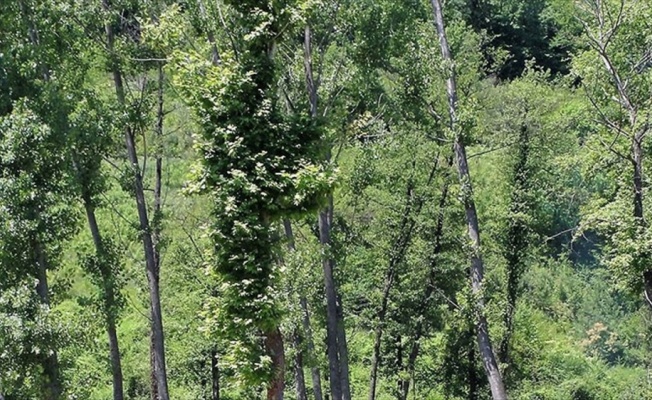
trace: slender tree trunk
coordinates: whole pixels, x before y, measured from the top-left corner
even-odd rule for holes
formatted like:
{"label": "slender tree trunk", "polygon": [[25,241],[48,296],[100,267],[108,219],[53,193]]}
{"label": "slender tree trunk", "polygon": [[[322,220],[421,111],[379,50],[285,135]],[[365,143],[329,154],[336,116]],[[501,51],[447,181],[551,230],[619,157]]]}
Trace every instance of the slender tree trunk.
{"label": "slender tree trunk", "polygon": [[467,358],[468,366],[468,379],[469,389],[468,400],[478,400],[478,394],[479,380],[477,375],[475,361],[476,363],[476,349],[473,341],[474,335],[475,337],[474,327],[470,325],[468,333],[469,342],[468,359]]}
{"label": "slender tree trunk", "polygon": [[[157,112],[157,116],[155,130],[156,135],[155,176],[154,199],[154,217],[151,223],[152,227],[152,240],[154,248],[154,255],[156,282],[156,286],[160,288],[160,263],[161,265],[160,247],[162,215],[162,146],[164,115],[164,75],[162,63],[158,65]],[[151,393],[152,400],[156,400],[160,399],[158,387],[156,368],[156,345],[154,335],[150,334]],[[153,310],[150,308],[150,313],[153,317]]]}
{"label": "slender tree trunk", "polygon": [[[643,198],[643,159],[644,157],[642,139],[643,135],[636,135],[632,140],[632,163],[634,175],[633,184],[634,195],[633,198],[633,212],[636,221],[639,226],[639,230],[643,231],[647,229],[647,224],[644,217]],[[652,309],[652,269],[647,268],[643,273],[644,285],[644,295],[648,304]]]}
{"label": "slender tree trunk", "polygon": [[[438,207],[437,222],[433,238],[434,242],[433,251],[431,257],[431,264],[426,285],[418,307],[419,313],[417,317],[417,322],[411,342],[412,344],[408,358],[406,369],[409,378],[405,379],[401,382],[401,389],[400,400],[407,400],[410,387],[410,377],[413,379],[416,363],[420,350],[420,341],[424,332],[425,316],[428,309],[428,304],[435,290],[436,284],[437,264],[437,260],[442,251],[443,241],[443,232],[445,212],[445,208],[447,203],[450,184],[448,180],[448,176],[445,175]],[[449,169],[453,166],[453,158],[451,155],[447,160],[446,168]],[[431,172],[430,184],[436,172],[438,161]]]}
{"label": "slender tree trunk", "polygon": [[[338,300],[337,285],[333,274],[335,262],[331,253],[331,234],[333,211],[332,194],[329,199],[329,206],[319,213],[319,234],[323,252],[322,263],[324,274],[327,303],[327,346],[328,352],[331,393],[333,400],[350,400],[350,389],[348,369],[348,353],[345,329],[342,315],[342,307]],[[304,68],[306,79],[306,88],[308,93],[312,118],[316,118],[318,114],[318,90],[314,77],[312,65],[311,29],[309,25],[304,29]]]}
{"label": "slender tree trunk", "polygon": [[320,242],[322,246],[322,264],[325,282],[325,289],[327,308],[327,328],[326,333],[327,349],[329,364],[329,381],[332,400],[342,400],[342,391],[340,369],[340,361],[338,343],[338,320],[337,311],[338,307],[337,302],[338,296],[333,272],[334,266],[334,260],[330,254],[331,250],[330,246],[331,242],[330,235],[329,209],[319,212],[319,224]]}
{"label": "slender tree trunk", "polygon": [[[402,216],[398,234],[390,251],[390,257],[389,264],[386,274],[381,301],[381,305],[378,311],[378,323],[375,331],[374,342],[371,364],[369,400],[375,400],[376,396],[377,378],[381,355],[380,354],[385,321],[389,302],[390,293],[397,274],[398,265],[403,262],[410,243],[412,239],[412,235],[415,225],[415,219],[411,214],[419,215],[423,201],[417,201],[416,207],[414,203],[414,180],[411,176],[407,186],[405,209]],[[431,173],[429,183],[435,173]],[[413,171],[416,167],[413,162]]]}
{"label": "slender tree trunk", "polygon": [[389,297],[390,290],[392,286],[395,276],[395,271],[393,267],[387,270],[380,309],[378,313],[378,319],[374,337],[374,343],[371,364],[369,400],[375,400],[376,396],[377,378],[377,373],[380,362],[380,354],[382,341],[382,337]]}
{"label": "slender tree trunk", "polygon": [[[55,350],[51,355],[44,352],[40,355],[42,367],[44,368],[45,381],[42,393],[44,399],[53,400],[60,398],[62,391],[59,373],[59,368],[58,355]],[[33,244],[33,248],[37,259],[38,269],[37,273],[38,277],[37,292],[43,304],[50,306],[49,291],[47,276],[47,271],[49,267],[46,254],[39,240],[35,239]],[[28,32],[30,37],[30,41],[33,46],[39,46],[40,43],[39,34],[29,13],[29,11],[24,1],[20,0],[18,3],[21,15],[28,27]],[[44,62],[39,64],[44,82],[50,80],[50,71],[48,66]]]}
{"label": "slender tree trunk", "polygon": [[[392,248],[381,301],[381,305],[378,315],[378,325],[375,332],[375,336],[371,366],[370,383],[369,400],[376,400],[377,373],[380,362],[380,354],[382,337],[387,310],[390,292],[397,275],[397,267],[403,262],[406,253],[411,242],[416,221],[414,217],[420,214],[424,201],[423,197],[414,201],[414,183],[411,177],[407,187],[406,202],[406,206],[402,217],[398,236],[394,242],[395,244]],[[426,186],[431,184],[440,161],[437,159],[431,170]],[[398,385],[402,387],[409,385],[409,383],[402,382]],[[413,162],[413,171],[417,165]],[[414,212],[414,216],[410,215]]]}
{"label": "slender tree trunk", "polygon": [[211,49],[211,60],[214,66],[220,65],[221,61],[213,28],[209,25],[209,21],[205,7],[205,6],[202,0],[197,0],[202,21],[204,23],[207,34],[208,41],[210,45]]}
{"label": "slender tree trunk", "polygon": [[518,154],[518,160],[514,168],[514,187],[512,191],[510,218],[505,257],[507,261],[507,305],[503,317],[506,330],[499,347],[499,358],[502,363],[509,364],[510,360],[509,354],[511,338],[513,333],[513,321],[519,295],[521,278],[525,269],[523,258],[527,249],[527,235],[528,227],[521,215],[528,212],[528,204],[526,193],[528,186],[529,176],[528,163],[530,147],[529,142],[529,133],[527,125],[523,123],[520,130]]}
{"label": "slender tree trunk", "polygon": [[[62,394],[62,390],[60,378],[58,355],[55,350],[51,355],[47,352],[42,352],[40,357],[44,372],[44,378],[42,394],[44,400],[58,400]],[[50,303],[49,290],[47,277],[48,263],[44,250],[38,240],[34,240],[33,246],[37,260],[38,268],[37,275],[38,273],[37,293],[39,296],[41,303],[49,307]]]}
{"label": "slender tree trunk", "polygon": [[267,400],[283,400],[284,396],[284,387],[285,383],[284,379],[285,365],[284,347],[282,335],[279,329],[277,327],[274,331],[268,332],[265,336],[265,345],[267,352],[272,358],[273,378],[271,383],[269,384],[267,392]]}
{"label": "slender tree trunk", "polygon": [[303,326],[306,343],[306,348],[310,358],[312,358],[311,363],[312,364],[311,369],[313,392],[315,400],[323,400],[321,380],[321,373],[314,360],[315,352],[312,332],[308,307],[306,298],[303,295],[300,300],[303,316]]}
{"label": "slender tree trunk", "polygon": [[[152,233],[144,192],[142,176],[137,153],[134,134],[131,128],[127,127],[125,131],[125,140],[128,157],[132,170],[134,188],[146,266],[147,277],[149,286],[151,310],[151,324],[153,340],[155,372],[159,400],[169,400],[165,355],[164,336],[158,279],[158,270],[156,262],[156,256],[154,243],[152,239]],[[111,23],[107,21],[105,28],[107,39],[107,45],[112,59],[112,71],[117,98],[120,105],[124,107],[126,104],[122,72],[114,57],[114,33]],[[101,0],[105,12],[111,12],[108,0]]]}
{"label": "slender tree trunk", "polygon": [[493,349],[489,334],[487,321],[484,309],[483,287],[484,267],[481,252],[481,245],[478,218],[472,191],[472,186],[463,136],[457,123],[457,94],[455,70],[454,63],[446,36],[443,12],[440,0],[430,0],[433,6],[435,25],[438,33],[442,56],[449,69],[449,76],[447,80],[447,89],[449,104],[450,126],[451,131],[454,136],[454,149],[466,216],[469,238],[471,242],[471,261],[470,276],[472,292],[475,298],[476,324],[478,346],[494,400],[505,400],[507,395],[503,381]]}
{"label": "slender tree trunk", "polygon": [[303,353],[301,336],[299,332],[295,330],[293,333],[293,337],[295,350],[295,375],[297,396],[297,400],[308,400],[305,379],[304,370]]}
{"label": "slender tree trunk", "polygon": [[212,388],[212,395],[211,400],[220,400],[220,376],[218,364],[218,356],[217,350],[213,349],[211,352],[211,366]]}
{"label": "slender tree trunk", "polygon": [[341,297],[338,292],[337,299],[337,337],[338,349],[340,364],[340,375],[342,390],[342,400],[352,400],[350,385],[350,380],[348,348],[346,336],[346,329]]}
{"label": "slender tree trunk", "polygon": [[[106,266],[101,267],[102,283],[104,294],[104,307],[106,315],[106,326],[109,343],[112,372],[113,386],[113,396],[114,400],[120,400],[124,399],[123,378],[121,363],[121,358],[116,328],[115,303],[116,305],[115,292],[115,288],[110,270]],[[83,199],[89,227],[93,240],[96,252],[100,262],[106,262],[102,259],[105,255],[104,243],[102,239],[96,217],[94,208],[89,198]]]}
{"label": "slender tree trunk", "polygon": [[[315,351],[311,325],[310,320],[310,315],[306,297],[302,294],[300,294],[300,305],[302,312],[302,323],[304,332],[305,344],[308,356],[314,361]],[[311,371],[313,390],[315,400],[323,400],[321,380],[321,374],[319,368],[312,361]],[[288,246],[290,251],[295,251],[296,247],[291,222],[286,219],[283,222],[286,237],[288,241]]]}

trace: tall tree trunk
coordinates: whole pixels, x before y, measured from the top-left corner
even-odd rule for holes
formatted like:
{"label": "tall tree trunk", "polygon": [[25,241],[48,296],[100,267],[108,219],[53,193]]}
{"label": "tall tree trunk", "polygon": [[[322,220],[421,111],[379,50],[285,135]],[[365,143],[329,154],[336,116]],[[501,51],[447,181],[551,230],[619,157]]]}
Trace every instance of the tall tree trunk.
{"label": "tall tree trunk", "polygon": [[303,316],[303,326],[306,344],[306,348],[308,353],[311,358],[311,372],[313,392],[315,400],[323,400],[321,380],[321,373],[314,360],[315,354],[314,344],[308,307],[306,298],[303,295],[300,300]]}
{"label": "tall tree trunk", "polygon": [[[114,400],[120,400],[124,399],[123,378],[119,345],[116,329],[116,322],[115,307],[116,303],[115,294],[115,287],[109,266],[102,266],[100,271],[102,276],[102,288],[104,292],[104,305],[106,321],[106,326],[109,343],[112,373],[113,389],[113,396]],[[97,256],[101,263],[105,262],[105,249],[97,221],[94,208],[89,198],[85,197],[83,200],[89,227],[93,240]]]}
{"label": "tall tree trunk", "polygon": [[[45,380],[42,392],[43,398],[49,400],[56,400],[61,396],[62,391],[59,373],[59,368],[58,355],[56,350],[51,354],[44,352],[40,356],[42,366],[44,370]],[[37,275],[38,281],[36,290],[42,304],[50,306],[49,291],[47,276],[47,271],[49,267],[46,254],[40,242],[35,237],[33,245],[34,250],[38,267]],[[21,15],[28,27],[28,32],[30,37],[30,41],[33,46],[39,46],[40,43],[39,34],[29,13],[29,10],[24,1],[20,0],[18,3]],[[44,82],[50,80],[50,71],[48,66],[44,62],[39,64]]]}
{"label": "tall tree trunk", "polygon": [[338,344],[338,298],[335,280],[333,271],[335,263],[331,254],[331,247],[329,213],[331,209],[329,205],[328,210],[324,210],[319,213],[319,225],[320,241],[322,248],[322,264],[325,282],[325,290],[327,307],[327,328],[326,333],[327,349],[329,364],[329,381],[332,400],[342,400],[342,391],[340,365],[340,354]]}
{"label": "tall tree trunk", "polygon": [[[311,325],[310,320],[310,316],[306,297],[300,292],[300,305],[302,312],[302,324],[306,350],[311,360],[314,360],[315,355],[315,351]],[[317,365],[313,362],[311,362],[311,373],[313,389],[315,400],[323,400],[321,380],[321,373]],[[288,241],[288,246],[290,251],[295,251],[296,247],[291,222],[286,219],[283,222],[286,237]]]}
{"label": "tall tree trunk", "polygon": [[[636,135],[632,141],[632,163],[634,175],[633,184],[634,195],[633,198],[633,214],[638,225],[638,229],[643,232],[648,228],[644,215],[643,200],[643,157],[644,157],[642,140],[644,135]],[[648,268],[643,272],[644,286],[644,295],[647,303],[652,309],[652,269]]]}
{"label": "tall tree trunk", "polygon": [[295,376],[297,396],[297,400],[308,400],[305,379],[304,370],[303,353],[301,335],[296,329],[293,333],[293,337],[295,350]]}
{"label": "tall tree trunk", "polygon": [[[327,343],[330,377],[329,381],[333,400],[350,400],[350,389],[348,367],[348,353],[342,308],[337,292],[337,286],[334,276],[335,261],[331,252],[331,233],[333,213],[333,200],[331,195],[329,199],[329,206],[319,213],[319,234],[322,247],[322,263],[324,274],[327,303]],[[306,79],[306,88],[308,93],[312,118],[316,118],[318,114],[318,89],[314,77],[312,65],[311,28],[307,25],[304,31],[304,68]],[[330,162],[330,153],[326,159]]]}
{"label": "tall tree trunk", "polygon": [[479,381],[475,363],[476,361],[476,351],[475,346],[473,343],[473,337],[475,336],[474,327],[470,325],[468,332],[469,343],[468,358],[467,360],[468,364],[468,381],[469,387],[468,400],[478,400],[478,393]]}
{"label": "tall tree trunk", "polygon": [[[163,134],[164,112],[164,75],[162,63],[158,65],[157,98],[157,116],[155,130],[156,135],[155,168],[154,209],[154,217],[152,223],[152,240],[154,248],[154,255],[156,282],[156,286],[160,288],[160,275],[161,253],[160,244],[162,225],[162,146]],[[156,345],[153,333],[150,333],[150,340],[151,395],[152,400],[157,400],[160,398],[158,388],[156,368]],[[150,308],[150,313],[153,318],[153,310]]]}
{"label": "tall tree trunk", "polygon": [[[398,267],[403,261],[409,246],[412,239],[412,235],[415,225],[415,220],[412,214],[419,215],[423,201],[418,200],[414,205],[414,180],[411,176],[407,185],[405,208],[402,215],[398,234],[390,251],[390,258],[388,267],[386,273],[380,307],[377,314],[377,325],[374,336],[374,343],[371,363],[369,400],[375,400],[376,396],[377,378],[381,355],[380,354],[385,321],[389,302],[389,296],[398,272]],[[429,183],[434,174],[435,167],[431,173]],[[413,171],[416,167],[415,162],[412,163]]]}
{"label": "tall tree trunk", "polygon": [[[412,176],[408,183],[406,194],[406,206],[401,221],[398,235],[394,241],[390,254],[389,266],[387,270],[386,275],[381,302],[381,306],[378,313],[378,325],[375,332],[375,336],[371,366],[370,383],[369,400],[376,400],[377,373],[380,362],[380,351],[385,319],[387,311],[390,292],[398,272],[398,266],[404,261],[407,251],[412,240],[414,230],[416,223],[415,217],[420,215],[424,202],[424,198],[414,199],[414,181]],[[439,165],[439,159],[437,159],[434,164],[429,175],[426,186],[430,186],[434,178],[437,169]],[[417,163],[413,162],[412,167],[414,172]],[[405,385],[400,382],[399,386]]]}
{"label": "tall tree trunk", "polygon": [[[152,233],[144,192],[142,176],[138,158],[133,130],[128,126],[125,130],[125,141],[128,158],[132,170],[135,195],[146,266],[147,277],[149,286],[151,313],[151,326],[153,339],[154,361],[155,366],[154,371],[156,378],[158,395],[160,400],[169,400],[165,355],[164,336],[160,298],[157,263],[154,243],[152,237]],[[125,108],[126,103],[122,72],[119,65],[115,59],[114,50],[114,33],[111,23],[108,19],[105,25],[108,49],[112,60],[112,72],[117,98],[120,105]],[[103,9],[107,13],[111,12],[108,0],[102,0]]]}
{"label": "tall tree trunk", "polygon": [[514,181],[510,210],[510,217],[505,256],[507,263],[507,304],[503,316],[505,332],[499,347],[499,358],[502,363],[509,364],[510,360],[509,354],[511,338],[513,333],[513,321],[520,290],[521,277],[525,269],[523,258],[527,249],[527,235],[528,227],[522,216],[528,210],[528,203],[526,193],[528,186],[529,176],[528,163],[530,147],[529,140],[529,133],[527,125],[523,123],[521,127],[519,136],[518,159],[513,171]]}
{"label": "tall tree trunk", "polygon": [[220,376],[218,364],[218,353],[216,349],[211,350],[211,365],[212,391],[211,389],[212,395],[211,400],[220,400]]}
{"label": "tall tree trunk", "polygon": [[[442,253],[445,209],[447,203],[450,183],[446,180],[442,188],[438,210],[437,222],[434,237],[434,246],[432,256],[432,264],[430,268],[428,279],[424,292],[419,304],[419,313],[413,336],[411,340],[412,344],[407,363],[407,370],[408,376],[413,377],[417,359],[420,351],[420,341],[424,332],[425,315],[427,311],[429,302],[435,290],[436,284],[436,273],[437,257]],[[408,377],[402,384],[402,391],[401,400],[407,400],[410,386],[410,381]],[[452,166],[453,157],[448,157],[447,168]]]}
{"label": "tall tree trunk", "polygon": [[346,334],[346,329],[341,297],[338,292],[336,305],[337,313],[337,339],[340,367],[340,375],[342,390],[342,400],[352,400],[350,385],[350,380],[348,348]]}
{"label": "tall tree trunk", "polygon": [[454,63],[446,35],[443,12],[440,0],[431,0],[436,28],[438,33],[442,56],[449,69],[449,76],[447,80],[447,89],[449,104],[450,128],[451,132],[454,136],[454,149],[461,188],[464,204],[469,237],[471,244],[471,261],[470,276],[472,292],[475,298],[476,330],[478,345],[484,368],[490,385],[493,400],[505,400],[507,395],[503,381],[493,349],[489,334],[482,288],[484,276],[484,267],[481,255],[481,247],[479,225],[473,194],[465,146],[463,142],[463,135],[457,122],[457,94],[455,70]]}
{"label": "tall tree trunk", "polygon": [[211,49],[211,60],[214,66],[220,65],[221,61],[213,28],[209,24],[209,19],[206,11],[205,6],[202,0],[197,0],[201,18],[203,23],[204,23],[207,34],[208,41],[210,45]]}
{"label": "tall tree trunk", "polygon": [[[40,357],[45,379],[43,383],[42,394],[44,400],[56,400],[60,398],[62,391],[60,376],[58,356],[57,352],[53,351],[50,355],[48,352],[42,352]],[[49,307],[50,303],[49,290],[47,276],[47,271],[49,268],[47,258],[41,244],[35,239],[33,244],[38,266],[38,280],[36,289],[40,299],[41,303]]]}
{"label": "tall tree trunk", "polygon": [[283,400],[284,396],[284,388],[285,382],[284,378],[285,366],[285,360],[283,338],[280,331],[277,327],[275,330],[266,333],[265,338],[265,345],[267,353],[272,357],[273,378],[268,387],[267,394],[267,400]]}

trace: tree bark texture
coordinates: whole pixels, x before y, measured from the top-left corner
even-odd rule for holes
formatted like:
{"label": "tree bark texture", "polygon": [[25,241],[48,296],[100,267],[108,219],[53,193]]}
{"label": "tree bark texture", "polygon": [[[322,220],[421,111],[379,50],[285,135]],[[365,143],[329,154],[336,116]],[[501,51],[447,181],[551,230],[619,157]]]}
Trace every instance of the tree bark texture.
{"label": "tree bark texture", "polygon": [[298,331],[293,332],[293,336],[295,351],[295,379],[297,396],[297,400],[308,400],[305,380],[303,355],[301,335]]}
{"label": "tree bark texture", "polygon": [[[445,181],[442,187],[438,208],[438,213],[436,226],[434,234],[434,245],[431,258],[432,260],[426,286],[418,307],[419,313],[417,322],[411,342],[412,343],[408,358],[406,371],[409,377],[413,377],[416,365],[416,361],[420,351],[420,342],[424,332],[424,326],[425,318],[428,308],[428,304],[434,293],[436,285],[437,263],[438,256],[441,254],[443,245],[443,233],[445,210],[448,198],[450,183],[445,176]],[[400,400],[407,400],[410,388],[410,378],[401,381]],[[447,168],[450,169],[453,163],[453,156],[447,158]]]}
{"label": "tree bark texture", "polygon": [[331,242],[330,235],[329,209],[319,212],[319,224],[320,242],[322,246],[322,262],[325,284],[325,291],[327,307],[327,326],[326,333],[327,351],[329,363],[329,381],[332,400],[342,400],[342,391],[340,371],[340,362],[338,342],[337,292],[335,280],[333,271],[335,262],[330,254],[330,246]]}
{"label": "tree bark texture", "polygon": [[[55,350],[51,355],[46,352],[42,352],[39,357],[44,371],[44,377],[42,391],[43,400],[58,400],[62,394],[58,356],[58,354]],[[46,254],[41,244],[35,239],[33,245],[38,266],[37,277],[38,281],[36,290],[42,304],[50,307],[50,301],[47,274],[49,267]]]}
{"label": "tree bark texture", "polygon": [[283,400],[284,396],[284,389],[285,381],[284,377],[285,367],[285,359],[283,338],[280,331],[277,327],[275,330],[266,333],[265,338],[265,345],[266,351],[272,358],[273,377],[268,387],[267,392],[267,400]]}
{"label": "tree bark texture", "polygon": [[529,130],[524,121],[520,129],[517,162],[513,170],[514,182],[510,209],[510,225],[508,230],[505,257],[507,261],[507,305],[503,317],[505,332],[499,347],[499,358],[502,363],[509,364],[510,360],[509,354],[510,346],[514,325],[513,321],[519,295],[521,278],[525,270],[524,257],[528,246],[527,241],[528,226],[519,215],[527,212],[528,204],[525,194],[528,188],[529,174],[528,162],[530,149]]}
{"label": "tree bark texture", "polygon": [[[100,270],[102,277],[102,288],[104,292],[104,304],[107,334],[108,336],[110,353],[112,374],[113,394],[114,400],[124,400],[123,377],[118,337],[116,330],[116,320],[115,309],[116,301],[114,279],[108,266],[101,266]],[[89,229],[91,233],[99,262],[104,262],[105,252],[104,243],[102,239],[96,217],[94,208],[89,198],[85,197],[84,203]]]}
{"label": "tree bark texture", "polygon": [[[149,288],[151,313],[151,325],[153,340],[153,348],[157,391],[160,400],[169,400],[166,366],[165,355],[164,336],[156,260],[155,247],[152,238],[152,231],[148,214],[143,185],[143,181],[136,148],[134,133],[128,126],[125,130],[125,142],[128,158],[133,174],[133,182],[146,266],[146,270]],[[116,94],[119,104],[124,107],[126,103],[122,72],[116,60],[112,60],[112,71]],[[105,26],[108,51],[113,54],[115,38],[111,23],[107,22]],[[108,0],[102,0],[104,12],[111,12]],[[116,58],[111,53],[111,58]]]}
{"label": "tree bark texture", "polygon": [[447,90],[449,107],[450,127],[451,132],[454,136],[454,150],[463,199],[471,248],[471,261],[470,276],[472,293],[475,298],[476,324],[477,341],[480,354],[494,400],[507,400],[507,395],[502,377],[493,349],[489,334],[487,320],[484,311],[483,285],[484,273],[484,267],[481,252],[480,232],[478,218],[472,191],[472,186],[465,147],[460,129],[457,123],[457,97],[456,78],[453,58],[451,54],[446,34],[443,11],[440,0],[431,0],[433,10],[435,26],[438,33],[441,51],[444,62],[448,65],[449,75],[447,79]]}
{"label": "tree bark texture", "polygon": [[[312,360],[314,360],[315,354],[315,350],[307,299],[304,294],[300,294],[300,305],[302,313],[303,340],[307,354],[311,361],[311,375],[312,379],[313,393],[315,400],[323,400],[321,378],[321,373],[319,369]],[[286,238],[288,242],[288,247],[291,252],[296,251],[296,246],[292,226],[290,221],[286,219],[283,222]]]}
{"label": "tree bark texture", "polygon": [[[319,213],[319,234],[323,252],[322,259],[322,265],[324,273],[326,298],[327,302],[327,344],[329,364],[330,384],[332,400],[351,400],[348,365],[348,353],[342,307],[337,291],[337,286],[334,276],[335,261],[331,253],[331,235],[333,212],[332,194],[329,199],[329,206]],[[306,88],[309,97],[311,117],[316,118],[318,114],[318,89],[314,77],[312,62],[312,34],[309,24],[304,30],[304,70],[306,78]]]}

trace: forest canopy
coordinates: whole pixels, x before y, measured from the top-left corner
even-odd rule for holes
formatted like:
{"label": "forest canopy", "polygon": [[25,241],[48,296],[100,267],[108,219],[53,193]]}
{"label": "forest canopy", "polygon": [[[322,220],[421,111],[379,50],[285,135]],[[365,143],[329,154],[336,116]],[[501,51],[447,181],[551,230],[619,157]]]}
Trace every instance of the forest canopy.
{"label": "forest canopy", "polygon": [[258,400],[376,400],[505,399],[598,400],[652,398],[649,373],[652,348],[652,237],[648,174],[652,119],[652,1],[634,0],[16,0],[0,2],[0,400]]}

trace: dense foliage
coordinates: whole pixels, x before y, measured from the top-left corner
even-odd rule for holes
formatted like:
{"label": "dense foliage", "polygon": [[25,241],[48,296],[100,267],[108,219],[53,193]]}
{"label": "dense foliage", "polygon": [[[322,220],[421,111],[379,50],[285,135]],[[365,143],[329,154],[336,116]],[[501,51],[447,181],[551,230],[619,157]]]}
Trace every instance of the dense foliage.
{"label": "dense foliage", "polygon": [[652,396],[649,380],[652,325],[652,256],[648,190],[652,95],[652,3],[644,1],[614,0],[427,0],[145,0],[18,0],[0,2],[0,400],[110,399],[313,400],[503,399],[502,386],[510,399],[643,399]]}

